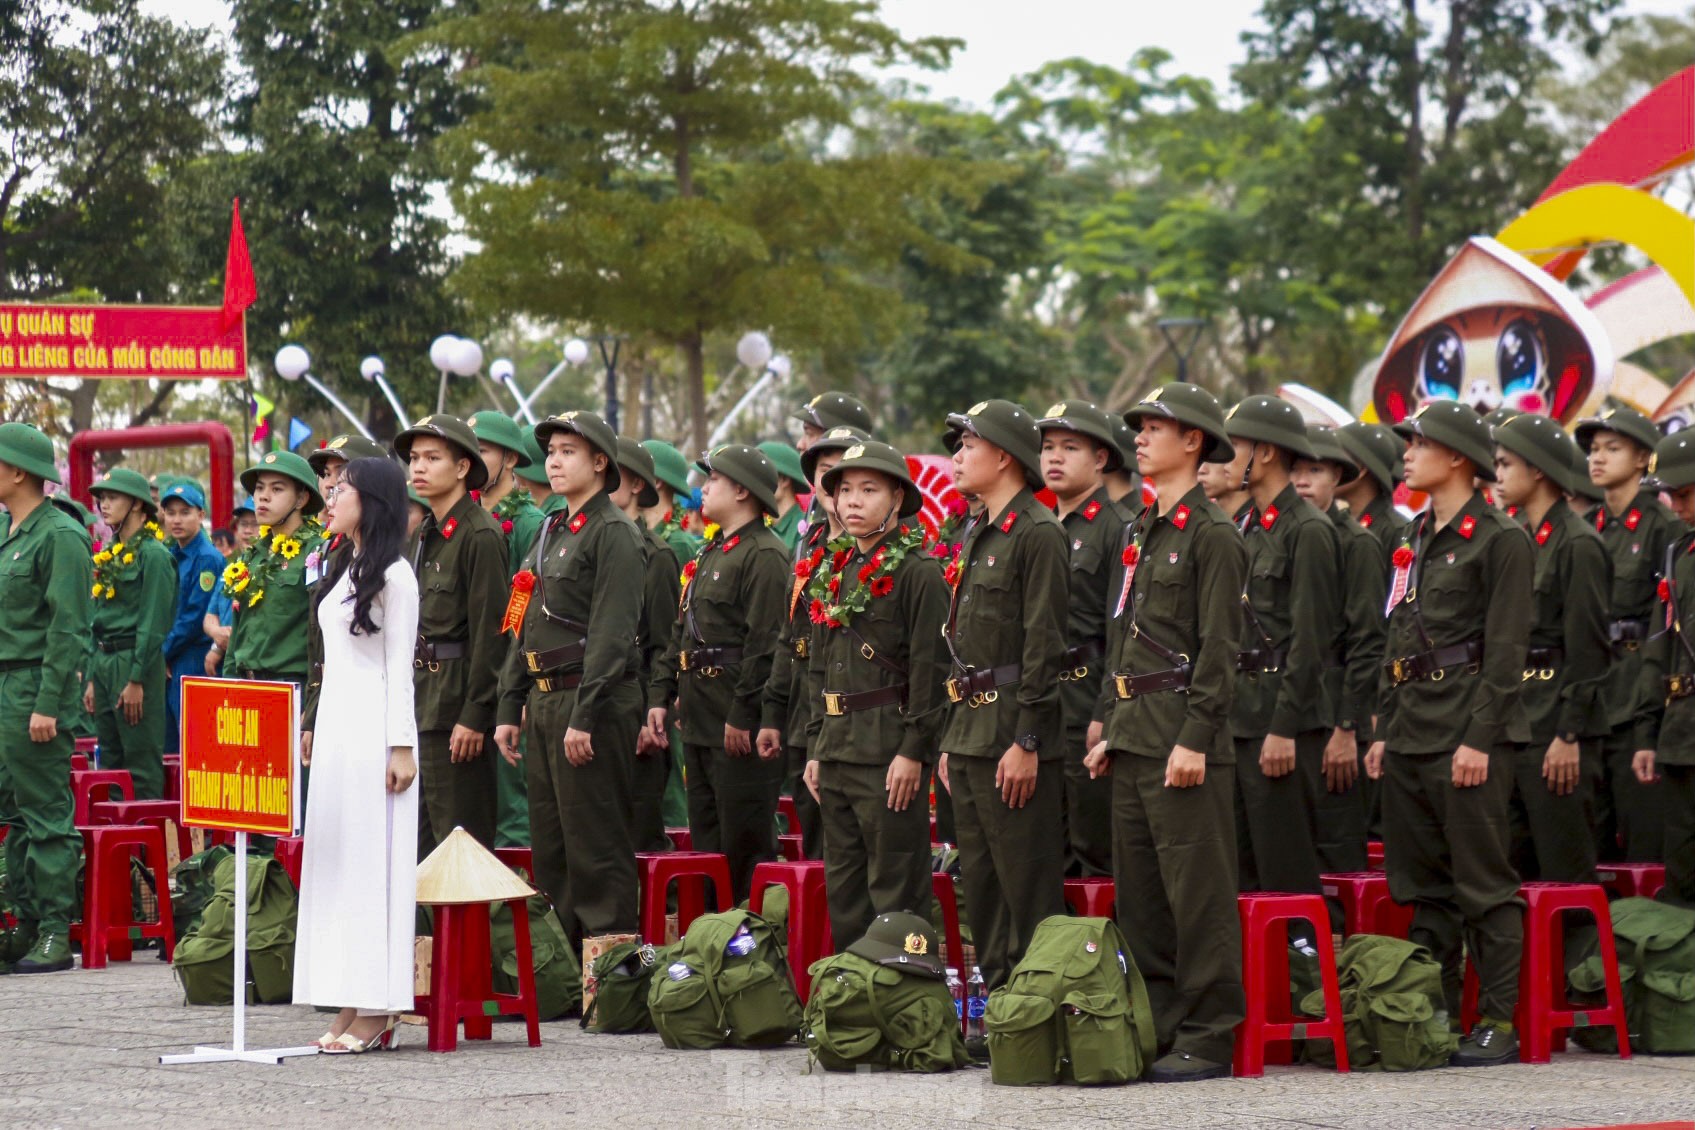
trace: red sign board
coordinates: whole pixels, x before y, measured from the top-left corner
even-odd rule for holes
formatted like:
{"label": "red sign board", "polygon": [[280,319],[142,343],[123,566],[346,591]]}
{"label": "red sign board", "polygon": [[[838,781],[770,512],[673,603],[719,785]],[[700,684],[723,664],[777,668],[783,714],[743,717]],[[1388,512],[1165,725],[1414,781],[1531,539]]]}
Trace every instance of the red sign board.
{"label": "red sign board", "polygon": [[240,316],[228,320],[220,307],[183,307],[0,303],[0,377],[74,376],[91,378],[236,379],[246,378],[245,321]]}
{"label": "red sign board", "polygon": [[294,684],[186,677],[181,682],[181,773],[182,821],[184,825],[285,836],[295,834],[295,813],[298,809],[298,689]]}

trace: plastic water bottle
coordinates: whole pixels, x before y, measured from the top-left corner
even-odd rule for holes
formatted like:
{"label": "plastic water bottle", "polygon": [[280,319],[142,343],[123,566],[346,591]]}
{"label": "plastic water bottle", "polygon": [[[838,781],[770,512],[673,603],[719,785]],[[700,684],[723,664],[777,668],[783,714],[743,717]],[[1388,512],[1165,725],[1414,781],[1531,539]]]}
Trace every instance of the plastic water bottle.
{"label": "plastic water bottle", "polygon": [[947,986],[952,997],[958,1018],[962,1026],[962,1034],[965,1015],[965,984],[961,981],[958,968],[948,967],[946,971]]}
{"label": "plastic water bottle", "polygon": [[745,956],[752,952],[755,947],[755,941],[752,937],[747,927],[743,925],[738,928],[726,946],[726,954],[730,956]]}
{"label": "plastic water bottle", "polygon": [[964,1034],[966,1042],[986,1040],[985,1018],[987,1001],[986,984],[979,967],[973,966],[966,990],[966,1016]]}

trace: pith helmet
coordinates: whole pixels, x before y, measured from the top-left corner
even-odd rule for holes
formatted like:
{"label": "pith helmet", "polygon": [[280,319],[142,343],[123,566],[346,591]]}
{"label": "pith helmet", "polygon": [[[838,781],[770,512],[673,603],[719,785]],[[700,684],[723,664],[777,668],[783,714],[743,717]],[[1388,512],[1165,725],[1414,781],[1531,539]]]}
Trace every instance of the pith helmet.
{"label": "pith helmet", "polygon": [[490,410],[484,410],[473,415],[467,422],[479,441],[516,453],[519,457],[518,467],[523,467],[530,458],[523,444],[523,432],[512,418],[501,412]]}
{"label": "pith helmet", "polygon": [[630,473],[641,484],[635,498],[637,507],[646,508],[656,506],[659,500],[655,487],[656,475],[653,456],[647,449],[633,439],[621,435],[617,437],[618,462],[621,469]]}
{"label": "pith helmet", "polygon": [[95,496],[107,493],[121,495],[142,503],[146,512],[150,516],[156,513],[156,506],[152,500],[151,487],[147,479],[136,471],[125,468],[116,468],[108,472],[90,487],[90,493]]}
{"label": "pith helmet", "polygon": [[947,418],[948,426],[963,435],[974,435],[1004,450],[1023,469],[1026,481],[1032,489],[1041,489],[1043,485],[1040,463],[1040,431],[1033,417],[1017,404],[1006,400],[997,399],[979,402],[964,414],[950,414]]}
{"label": "pith helmet", "polygon": [[868,928],[864,936],[847,947],[847,951],[879,965],[897,968],[905,972],[938,980],[945,979],[945,969],[941,962],[935,929],[927,919],[912,913],[896,912],[879,915]]}
{"label": "pith helmet", "polygon": [[1402,441],[1389,429],[1356,421],[1334,430],[1334,438],[1362,471],[1372,477],[1384,495],[1392,494],[1401,477],[1401,457],[1404,447]]}
{"label": "pith helmet", "polygon": [[1490,482],[1495,480],[1493,465],[1493,445],[1489,427],[1471,406],[1455,401],[1442,400],[1428,402],[1414,415],[1394,426],[1397,433],[1408,437],[1419,436],[1448,448],[1464,457],[1473,464],[1477,477]]}
{"label": "pith helmet", "polygon": [[754,447],[740,444],[724,444],[704,455],[696,464],[696,468],[704,474],[718,473],[746,489],[767,513],[775,515],[778,509],[776,497],[777,472],[768,458]]}
{"label": "pith helmet", "polygon": [[590,411],[573,410],[544,418],[534,427],[534,438],[544,450],[553,433],[564,432],[579,435],[608,460],[603,474],[604,490],[610,492],[617,489],[621,481],[617,436],[604,419]]}
{"label": "pith helmet", "polygon": [[40,478],[47,482],[59,483],[52,441],[36,428],[23,422],[0,423],[0,461]]}
{"label": "pith helmet", "polygon": [[1315,425],[1308,427],[1308,441],[1320,461],[1332,463],[1340,470],[1338,485],[1347,485],[1357,480],[1362,472],[1360,466],[1344,447],[1333,428]]}
{"label": "pith helmet", "polygon": [[1049,407],[1045,415],[1037,421],[1039,431],[1062,430],[1084,435],[1101,445],[1107,453],[1107,461],[1103,471],[1108,474],[1123,467],[1126,458],[1116,439],[1113,418],[1094,404],[1080,400],[1068,400],[1058,402]]}
{"label": "pith helmet", "polygon": [[392,458],[392,451],[358,434],[342,434],[333,438],[324,446],[309,453],[305,458],[315,474],[323,475],[326,463],[337,459],[349,462],[358,458]]}
{"label": "pith helmet", "polygon": [[816,466],[821,456],[832,451],[841,452],[872,437],[858,428],[847,426],[838,426],[830,429],[798,457],[807,482],[812,482],[816,474]]}
{"label": "pith helmet", "polygon": [[836,391],[829,391],[813,397],[793,413],[792,417],[826,431],[838,426],[851,426],[870,433],[872,426],[871,415],[866,405],[855,397]]}
{"label": "pith helmet", "polygon": [[1561,491],[1574,493],[1574,467],[1581,454],[1571,436],[1554,420],[1543,415],[1520,414],[1491,429],[1497,446],[1513,453],[1543,472]]}
{"label": "pith helmet", "polygon": [[1598,431],[1611,431],[1631,440],[1650,452],[1655,452],[1662,436],[1655,424],[1644,414],[1628,406],[1613,406],[1605,409],[1596,416],[1581,419],[1575,429],[1576,442],[1586,453],[1590,448]]}
{"label": "pith helmet", "polygon": [[1149,396],[1124,414],[1126,425],[1139,430],[1143,420],[1150,418],[1169,418],[1184,426],[1201,430],[1208,438],[1202,457],[1205,462],[1231,463],[1236,455],[1226,425],[1223,410],[1211,393],[1197,385],[1185,382],[1172,382],[1155,389]]}
{"label": "pith helmet", "polygon": [[1232,440],[1245,439],[1255,443],[1267,443],[1308,459],[1320,458],[1309,442],[1304,420],[1293,404],[1275,396],[1258,394],[1246,398],[1235,405],[1226,416],[1226,429]]}
{"label": "pith helmet", "polygon": [[462,419],[443,413],[423,417],[411,427],[397,433],[393,447],[403,461],[409,461],[411,449],[415,439],[427,436],[441,439],[456,449],[471,462],[465,483],[468,490],[479,490],[486,484],[487,474],[476,435]]}
{"label": "pith helmet", "polygon": [[821,484],[824,491],[833,496],[842,477],[848,470],[866,470],[878,472],[892,478],[904,493],[898,517],[905,519],[917,513],[922,506],[923,496],[910,476],[904,456],[892,446],[875,440],[867,440],[847,448],[840,462],[825,473]]}
{"label": "pith helmet", "polygon": [[[310,495],[301,513],[310,516],[323,508],[323,501],[319,493],[317,477],[305,459],[296,453],[284,451],[278,452],[266,453],[259,462],[243,471],[240,476],[240,484],[249,494],[254,493],[260,474],[276,474],[292,480],[305,488]],[[480,459],[473,459],[473,467],[480,467]]]}

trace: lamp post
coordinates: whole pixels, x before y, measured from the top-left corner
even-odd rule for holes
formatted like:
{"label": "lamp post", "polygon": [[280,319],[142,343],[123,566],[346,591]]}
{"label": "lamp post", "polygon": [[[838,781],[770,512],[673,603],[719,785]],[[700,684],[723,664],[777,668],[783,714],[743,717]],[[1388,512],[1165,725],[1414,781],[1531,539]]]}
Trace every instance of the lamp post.
{"label": "lamp post", "polygon": [[397,421],[401,428],[405,428],[410,421],[401,403],[392,387],[385,379],[385,365],[380,357],[373,355],[365,358],[360,365],[361,376],[366,380],[375,383],[382,392],[395,413]]}
{"label": "lamp post", "polygon": [[1176,358],[1178,382],[1187,382],[1187,363],[1206,327],[1207,321],[1202,318],[1165,318],[1157,321],[1156,325]]}
{"label": "lamp post", "polygon": [[525,396],[517,382],[515,364],[508,358],[499,358],[490,364],[489,372],[494,381],[505,386],[511,394],[518,406],[518,411],[513,417],[522,416],[532,427],[538,422],[532,409],[530,399]]}
{"label": "lamp post", "polygon": [[605,369],[605,389],[604,418],[615,434],[619,431],[619,411],[620,405],[617,392],[617,376],[616,367],[624,338],[620,335],[597,335],[587,340],[573,338],[565,344],[565,356],[568,363],[578,364],[587,359],[591,340],[598,349]]}
{"label": "lamp post", "polygon": [[750,331],[738,341],[736,351],[739,362],[760,375],[729,411],[709,438],[708,449],[716,447],[729,433],[740,414],[776,383],[787,378],[792,369],[792,363],[786,355],[774,355],[771,343],[767,335],[759,331]]}
{"label": "lamp post", "polygon": [[374,442],[374,438],[361,421],[331,390],[310,374],[310,356],[304,348],[295,344],[287,344],[280,348],[274,359],[274,368],[280,378],[291,382],[303,380],[343,414],[358,432],[365,438]]}

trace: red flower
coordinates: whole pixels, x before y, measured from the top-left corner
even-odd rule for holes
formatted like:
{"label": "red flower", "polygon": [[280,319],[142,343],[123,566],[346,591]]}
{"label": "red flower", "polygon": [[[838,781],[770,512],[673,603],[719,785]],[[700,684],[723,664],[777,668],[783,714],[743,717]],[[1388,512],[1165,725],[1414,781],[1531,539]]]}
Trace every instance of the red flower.
{"label": "red flower", "polygon": [[1663,603],[1671,603],[1671,592],[1668,580],[1662,579],[1658,583],[1657,591],[1658,599]]}
{"label": "red flower", "polygon": [[805,579],[809,576],[813,568],[813,562],[809,559],[804,559],[796,563],[794,571],[797,578]]}
{"label": "red flower", "polygon": [[862,566],[858,571],[858,579],[861,584],[869,582],[877,567],[876,561],[872,561]]}
{"label": "red flower", "polygon": [[473,501],[481,502],[481,490],[471,490],[469,493]]}
{"label": "red flower", "polygon": [[841,569],[848,557],[848,551],[845,549],[836,551],[832,558],[832,568],[838,571]]}
{"label": "red flower", "polygon": [[698,569],[698,561],[692,560],[685,564],[683,571],[683,579],[692,581],[696,574]]}
{"label": "red flower", "polygon": [[457,523],[456,519],[450,518],[441,528],[441,534],[444,539],[451,539],[457,528]]}
{"label": "red flower", "polygon": [[873,597],[883,597],[892,592],[894,585],[893,577],[884,575],[871,582],[870,592]]}
{"label": "red flower", "polygon": [[930,551],[932,557],[938,559],[947,559],[950,555],[952,551],[952,546],[942,542],[938,542],[931,546]]}
{"label": "red flower", "polygon": [[961,571],[957,559],[947,566],[944,572],[944,578],[947,584],[951,587],[957,588],[961,577]]}
{"label": "red flower", "polygon": [[840,583],[840,575],[831,577],[828,583],[828,590],[832,597],[839,595]]}
{"label": "red flower", "polygon": [[815,599],[811,601],[809,608],[809,617],[814,624],[821,624],[825,622],[824,604],[819,600]]}
{"label": "red flower", "polygon": [[944,507],[946,515],[952,518],[962,517],[967,514],[969,508],[965,498],[957,494],[950,497]]}
{"label": "red flower", "polygon": [[515,575],[512,582],[514,591],[529,593],[533,591],[536,580],[536,573],[526,569]]}
{"label": "red flower", "polygon": [[502,529],[505,534],[511,534],[514,528],[514,524],[510,519],[502,520]]}
{"label": "red flower", "polygon": [[1139,559],[1139,545],[1132,544],[1125,548],[1122,555],[1122,563],[1126,566],[1131,566],[1136,565]]}
{"label": "red flower", "polygon": [[1412,550],[1408,547],[1403,545],[1395,550],[1392,556],[1392,563],[1398,569],[1406,569],[1412,564],[1414,557]]}

